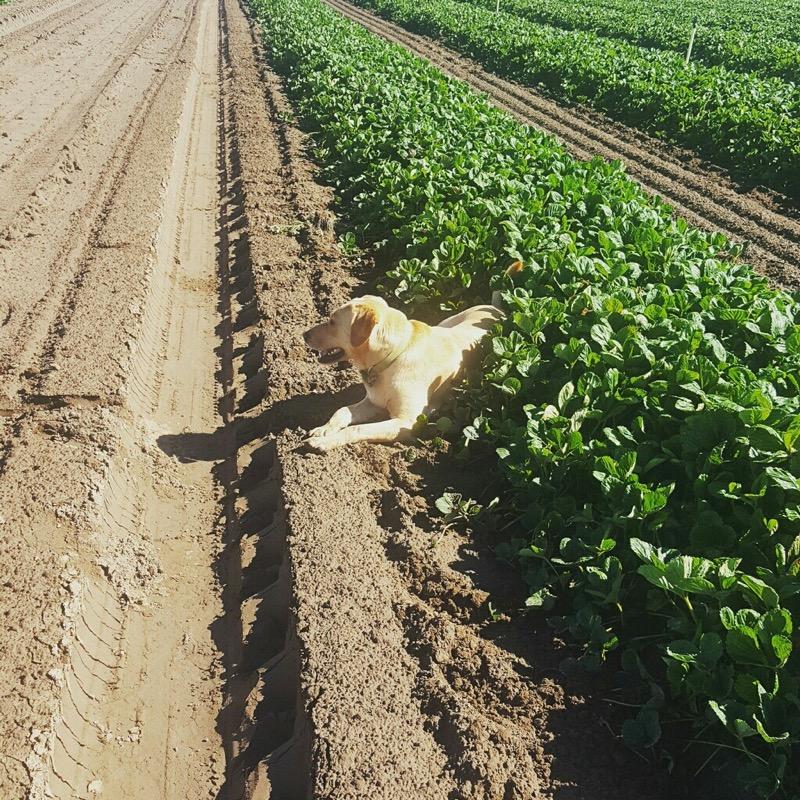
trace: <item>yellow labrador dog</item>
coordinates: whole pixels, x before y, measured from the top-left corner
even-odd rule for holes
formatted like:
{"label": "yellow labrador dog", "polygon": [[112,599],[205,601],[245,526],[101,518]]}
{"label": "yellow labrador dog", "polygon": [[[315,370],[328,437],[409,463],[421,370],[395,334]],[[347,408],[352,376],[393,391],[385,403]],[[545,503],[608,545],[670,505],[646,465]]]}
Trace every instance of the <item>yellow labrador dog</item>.
{"label": "yellow labrador dog", "polygon": [[418,416],[435,408],[460,371],[465,357],[503,314],[497,307],[488,305],[476,306],[448,318],[435,327],[408,318],[401,311],[391,308],[381,297],[365,296],[352,300],[335,311],[329,319],[305,332],[304,339],[308,346],[319,353],[319,361],[325,365],[349,360],[359,369],[366,389],[366,397],[356,404],[339,409],[326,424],[310,431],[306,444],[314,450],[325,451],[338,446],[361,441],[390,442],[408,437]]}

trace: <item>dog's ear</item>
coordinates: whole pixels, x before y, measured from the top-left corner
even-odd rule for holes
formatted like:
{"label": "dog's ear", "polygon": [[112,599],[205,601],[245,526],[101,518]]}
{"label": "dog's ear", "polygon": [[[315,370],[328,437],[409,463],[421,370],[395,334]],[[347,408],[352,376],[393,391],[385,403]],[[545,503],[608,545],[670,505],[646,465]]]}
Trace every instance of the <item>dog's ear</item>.
{"label": "dog's ear", "polygon": [[355,315],[352,322],[350,334],[351,346],[355,348],[362,346],[369,338],[375,326],[378,322],[378,315],[375,308],[371,304],[363,303],[359,303],[355,308]]}

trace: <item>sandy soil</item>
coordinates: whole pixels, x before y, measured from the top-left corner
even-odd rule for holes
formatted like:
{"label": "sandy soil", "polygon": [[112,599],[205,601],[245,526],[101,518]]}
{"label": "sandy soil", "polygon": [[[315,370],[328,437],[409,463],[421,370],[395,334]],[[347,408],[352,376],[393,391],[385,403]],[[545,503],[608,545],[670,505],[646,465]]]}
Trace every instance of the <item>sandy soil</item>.
{"label": "sandy soil", "polygon": [[[428,510],[447,485],[473,491],[479,464],[465,471],[429,447],[359,447],[318,457],[297,452],[302,433],[359,393],[353,372],[321,367],[306,353],[299,332],[365,285],[367,265],[346,260],[337,246],[330,191],[317,183],[306,142],[237,0],[144,0],[138,3],[21,0],[0,8],[0,740],[0,796],[5,800],[171,799],[428,798],[659,798],[680,795],[619,743],[619,717],[605,701],[607,687],[580,685],[556,668],[568,649],[519,613],[522,587],[490,558],[490,543],[441,526]],[[487,600],[504,613],[493,621]]]}
{"label": "sandy soil", "polygon": [[225,779],[224,741],[217,728],[222,668],[221,649],[209,627],[223,610],[215,564],[221,550],[218,519],[220,489],[210,459],[182,463],[158,445],[159,437],[188,429],[214,432],[221,421],[216,408],[218,355],[217,182],[218,28],[216,5],[185,0],[151,0],[139,4],[81,3],[20,4],[0,25],[3,60],[0,104],[4,111],[0,155],[0,304],[5,310],[0,335],[0,373],[4,440],[0,465],[0,501],[3,517],[0,649],[2,764],[0,794],[3,798],[213,797]]}
{"label": "sandy soil", "polygon": [[461,79],[489,97],[492,102],[525,123],[558,137],[575,156],[584,160],[595,156],[623,162],[628,172],[650,193],[659,196],[671,205],[677,214],[699,228],[723,232],[733,241],[745,245],[744,258],[778,283],[793,289],[800,289],[800,211],[786,199],[763,189],[742,187],[733,183],[722,170],[700,160],[693,154],[613,121],[584,107],[566,106],[547,97],[537,90],[507,81],[485,70],[478,64],[429,38],[407,30],[345,0],[325,0],[334,8],[383,38],[401,45],[451,76]]}

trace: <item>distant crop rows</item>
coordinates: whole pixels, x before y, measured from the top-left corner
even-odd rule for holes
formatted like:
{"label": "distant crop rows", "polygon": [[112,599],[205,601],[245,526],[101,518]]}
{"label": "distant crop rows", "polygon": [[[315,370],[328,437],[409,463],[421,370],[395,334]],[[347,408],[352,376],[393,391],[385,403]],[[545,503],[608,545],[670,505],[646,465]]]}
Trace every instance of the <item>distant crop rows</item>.
{"label": "distant crop rows", "polygon": [[601,669],[616,652],[632,714],[622,730],[626,743],[650,759],[665,758],[663,724],[679,721],[692,731],[672,754],[681,759],[693,754],[697,768],[733,772],[740,786],[762,797],[798,797],[798,764],[791,757],[800,737],[799,671],[793,627],[800,617],[800,315],[798,297],[773,289],[744,264],[723,236],[694,230],[634,184],[617,164],[575,161],[556,141],[512,120],[462,84],[345,20],[316,0],[252,0],[269,54],[314,140],[316,156],[360,245],[375,247],[391,268],[384,287],[410,308],[439,306],[445,310],[487,300],[492,289],[501,289],[510,314],[492,335],[482,372],[461,395],[453,419],[465,418],[460,444],[476,457],[491,455],[504,480],[497,509],[507,533],[498,536],[498,554],[518,565],[529,588],[528,605],[545,613],[580,646],[576,661],[588,669]]}
{"label": "distant crop rows", "polygon": [[[800,83],[800,6],[779,0],[718,2],[679,0],[673,3],[656,0],[618,0],[611,2],[596,0],[574,3],[557,0],[501,0],[502,10],[536,22],[566,29],[582,30],[648,47],[686,53],[694,18],[699,21],[691,58],[713,65],[719,64],[738,71],[752,71]],[[468,0],[494,10],[496,0]]]}
{"label": "distant crop rows", "polygon": [[733,71],[721,66],[707,66],[693,62],[686,66],[682,57],[674,52],[650,50],[623,41],[605,38],[591,32],[564,30],[458,0],[355,0],[359,4],[410,29],[433,36],[454,49],[481,62],[489,70],[527,85],[542,85],[551,95],[572,101],[585,102],[627,124],[686,145],[713,162],[730,169],[743,180],[765,184],[800,199],[800,90],[793,84],[780,79]]}

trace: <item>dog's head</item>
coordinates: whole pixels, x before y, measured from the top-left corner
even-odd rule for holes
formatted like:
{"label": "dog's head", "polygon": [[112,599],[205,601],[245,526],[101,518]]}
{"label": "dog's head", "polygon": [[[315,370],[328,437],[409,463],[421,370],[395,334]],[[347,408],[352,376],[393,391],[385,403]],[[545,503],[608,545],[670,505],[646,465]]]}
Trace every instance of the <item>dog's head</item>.
{"label": "dog's head", "polygon": [[358,366],[370,364],[370,357],[392,349],[407,335],[408,320],[402,312],[391,308],[382,298],[374,296],[363,296],[352,300],[335,311],[328,320],[311,328],[302,335],[306,344],[318,353],[318,360],[324,364],[332,364],[350,360]]}

